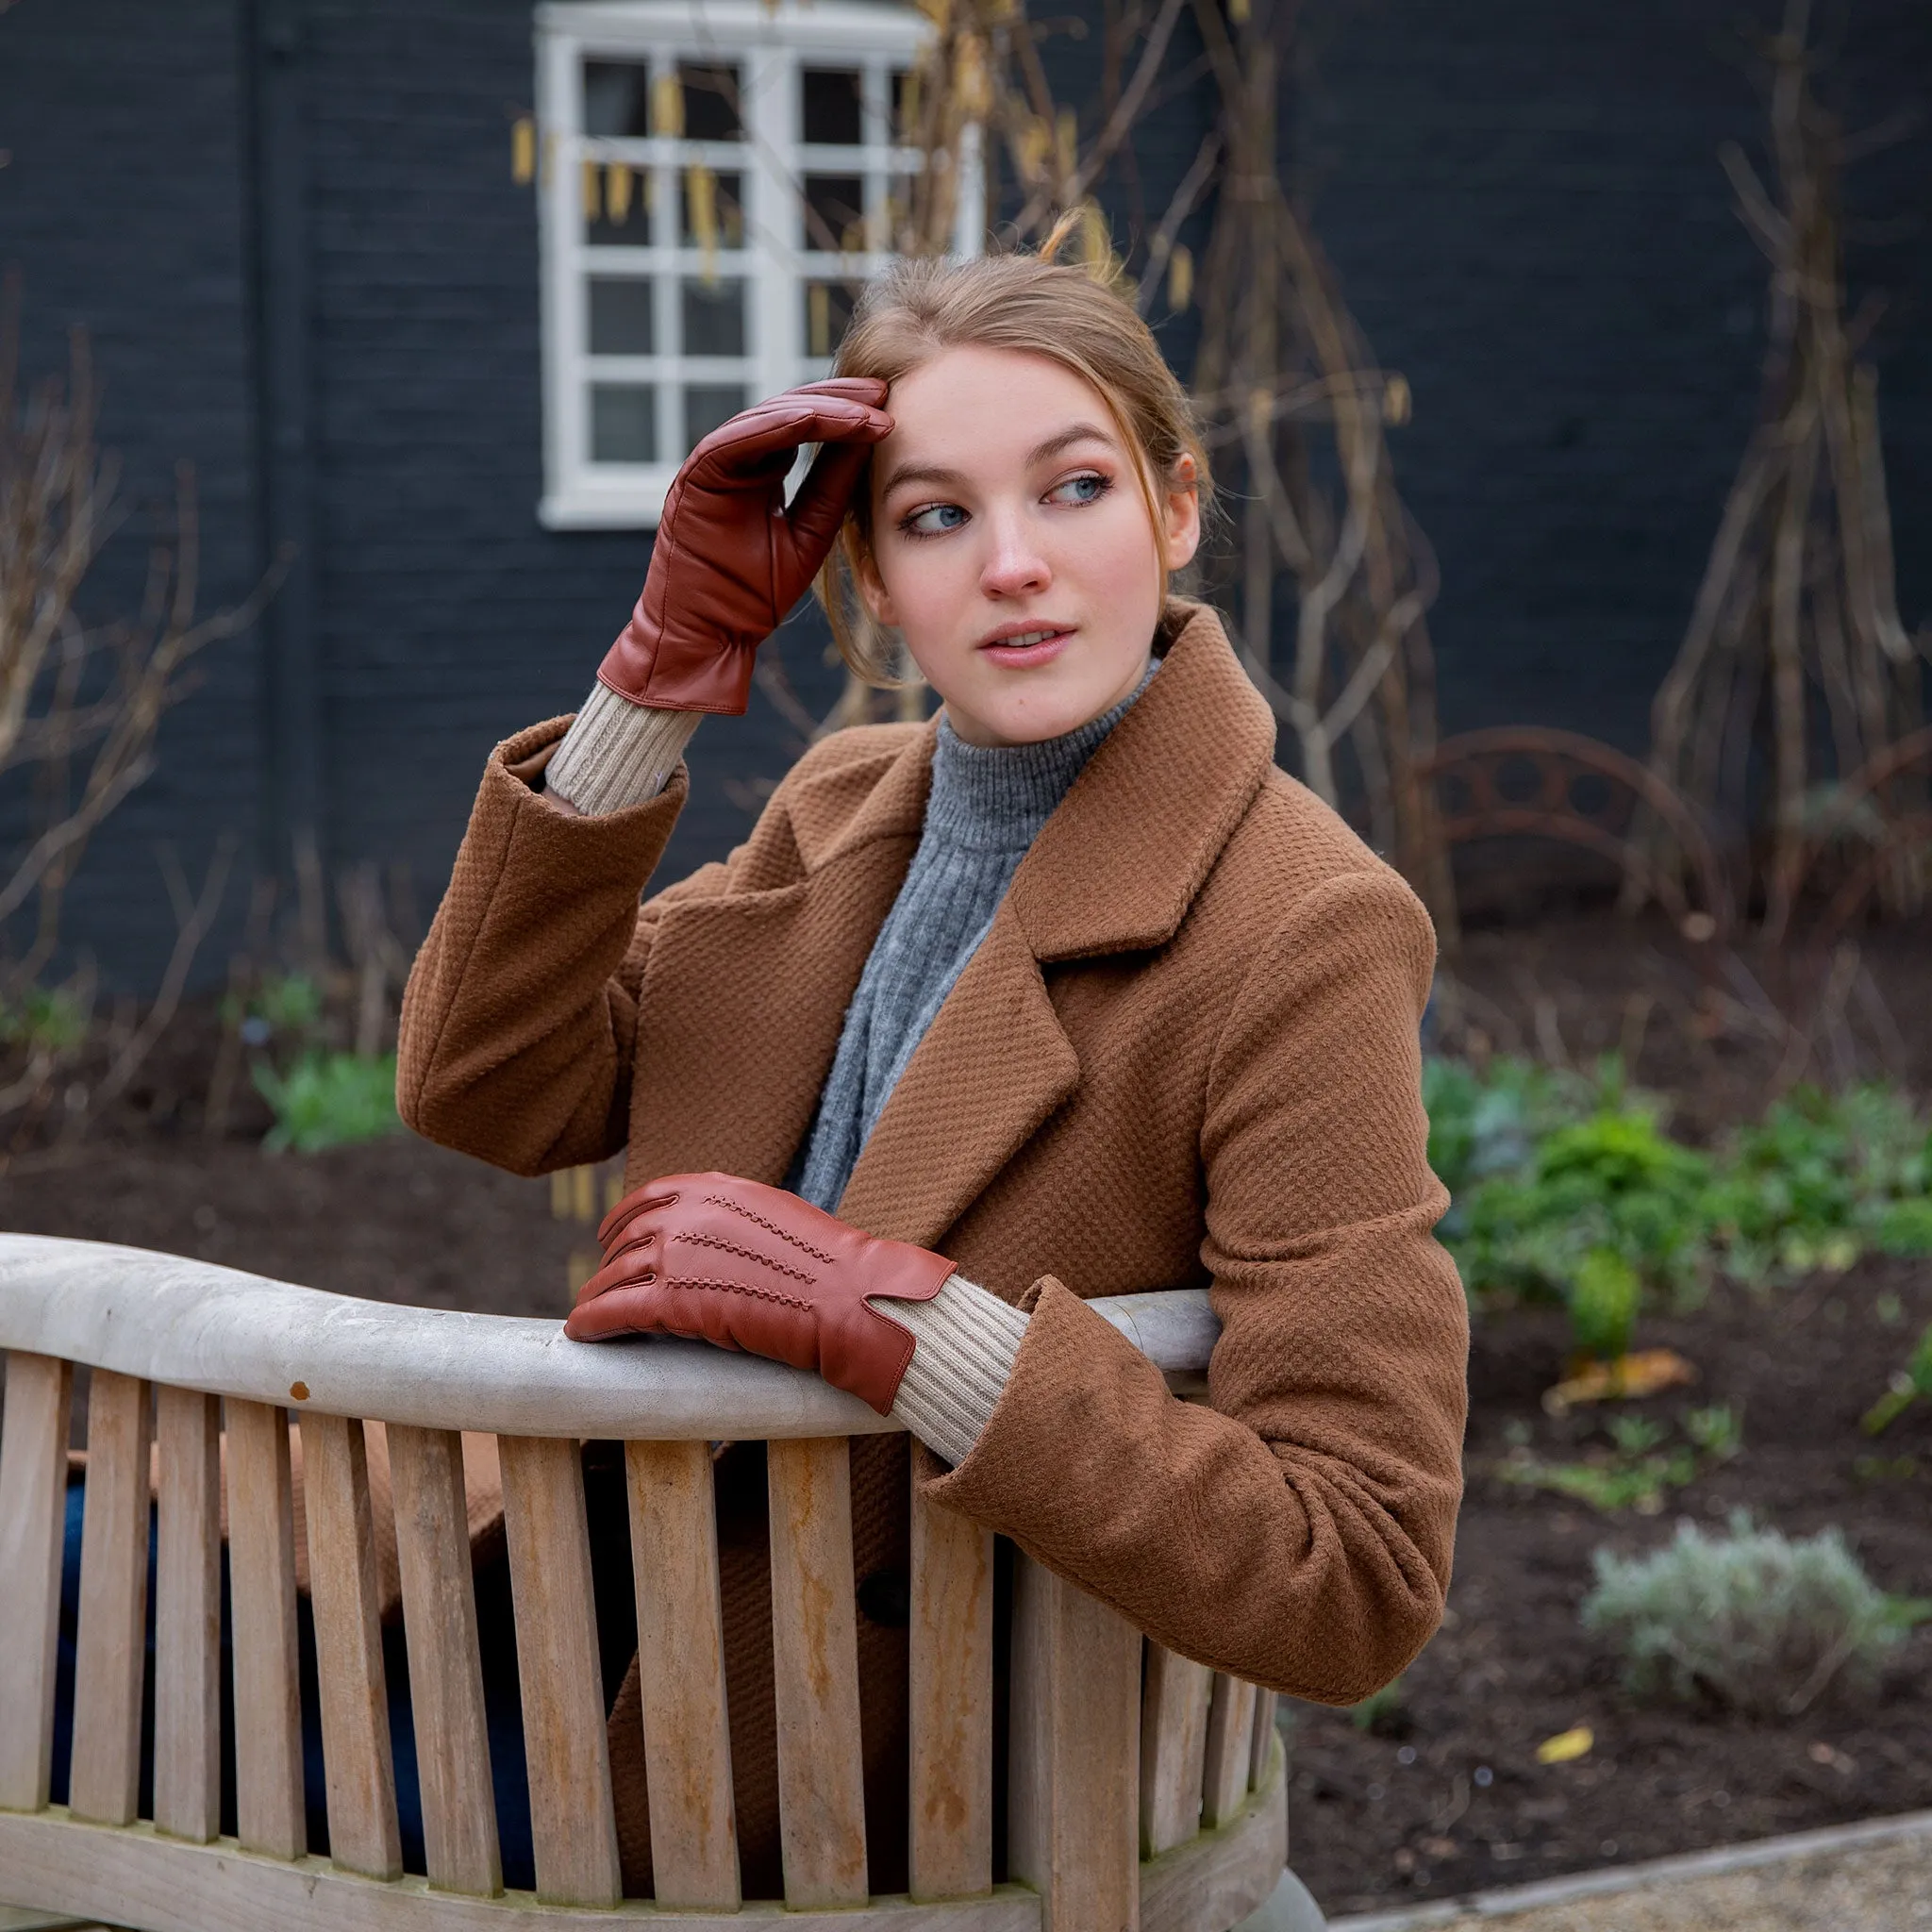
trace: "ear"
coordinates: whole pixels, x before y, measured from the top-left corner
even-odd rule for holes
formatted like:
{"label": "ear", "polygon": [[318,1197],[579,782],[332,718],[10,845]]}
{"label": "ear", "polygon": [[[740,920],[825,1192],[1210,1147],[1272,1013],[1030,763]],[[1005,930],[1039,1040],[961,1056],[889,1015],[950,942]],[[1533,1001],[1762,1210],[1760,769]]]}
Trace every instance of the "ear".
{"label": "ear", "polygon": [[1164,498],[1162,538],[1166,568],[1171,571],[1181,569],[1191,562],[1198,551],[1201,536],[1201,514],[1198,467],[1193,457],[1184,452],[1173,467]]}
{"label": "ear", "polygon": [[891,597],[885,585],[871,546],[860,539],[855,526],[849,552],[853,576],[861,600],[874,622],[886,628],[897,628],[899,623]]}

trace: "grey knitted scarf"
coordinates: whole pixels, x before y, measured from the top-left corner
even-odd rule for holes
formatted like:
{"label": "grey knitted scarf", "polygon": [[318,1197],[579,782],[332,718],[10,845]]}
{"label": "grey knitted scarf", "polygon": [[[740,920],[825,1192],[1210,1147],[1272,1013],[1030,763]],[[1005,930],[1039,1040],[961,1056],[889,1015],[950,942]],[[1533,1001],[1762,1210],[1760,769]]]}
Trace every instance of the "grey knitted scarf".
{"label": "grey knitted scarf", "polygon": [[961,741],[943,718],[939,727],[923,833],[908,872],[863,968],[808,1136],[787,1185],[813,1205],[833,1212],[887,1101],[947,995],[983,940],[1023,857],[1093,753],[1139,696],[1158,665],[1154,659],[1141,684],[1121,704],[1060,738],[1012,747],[979,747]]}

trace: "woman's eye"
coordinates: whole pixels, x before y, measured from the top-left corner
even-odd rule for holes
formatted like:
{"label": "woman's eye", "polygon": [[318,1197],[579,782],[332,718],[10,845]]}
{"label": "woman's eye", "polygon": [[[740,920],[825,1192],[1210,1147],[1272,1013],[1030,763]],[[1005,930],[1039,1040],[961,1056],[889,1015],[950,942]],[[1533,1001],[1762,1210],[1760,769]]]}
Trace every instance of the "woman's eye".
{"label": "woman's eye", "polygon": [[1112,487],[1110,478],[1096,473],[1084,473],[1063,480],[1049,492],[1049,501],[1077,505],[1090,504],[1098,500]]}
{"label": "woman's eye", "polygon": [[961,507],[952,504],[939,504],[918,510],[902,521],[901,528],[911,535],[933,536],[960,527],[966,520],[966,513]]}

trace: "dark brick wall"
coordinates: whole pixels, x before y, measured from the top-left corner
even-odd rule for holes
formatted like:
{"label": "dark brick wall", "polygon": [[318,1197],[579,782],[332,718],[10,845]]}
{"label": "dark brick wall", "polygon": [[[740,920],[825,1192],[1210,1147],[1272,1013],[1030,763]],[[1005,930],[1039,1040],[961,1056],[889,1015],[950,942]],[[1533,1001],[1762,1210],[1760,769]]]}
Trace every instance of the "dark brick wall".
{"label": "dark brick wall", "polygon": [[[1442,8],[1425,0],[1316,0],[1313,56],[1293,128],[1324,235],[1374,344],[1414,383],[1418,415],[1395,443],[1402,482],[1443,564],[1437,625],[1447,724],[1540,718],[1641,743],[1649,695],[1674,645],[1754,406],[1762,274],[1727,207],[1716,142],[1757,132],[1751,89],[1722,48],[1716,2]],[[643,575],[647,538],[541,530],[535,200],[509,179],[509,125],[533,91],[529,0],[300,0],[291,58],[305,124],[319,647],[328,858],[407,862],[426,909],[442,880],[488,745],[519,724],[575,704]],[[238,0],[20,0],[0,18],[0,257],[25,270],[32,358],[46,367],[69,321],[90,323],[109,386],[107,424],[139,505],[155,502],[178,454],[200,468],[209,601],[242,595],[257,569],[243,25]],[[100,840],[76,894],[73,928],[125,979],[152,977],[171,930],[152,846],[169,838],[196,864],[224,826],[255,846],[261,709],[259,646],[241,640],[208,661],[205,686],[169,724],[160,774]],[[1879,342],[1907,619],[1932,607],[1932,364],[1924,235],[1859,248],[1858,279],[1896,293]],[[799,743],[759,695],[748,719],[708,723],[695,744],[695,793],[668,863],[678,870],[727,849]],[[1932,67],[1932,11],[1912,0],[1863,0],[1849,9],[1841,76],[1859,122],[1924,99]],[[1122,239],[1154,222],[1207,125],[1206,79],[1164,105],[1108,182]],[[1929,115],[1912,139],[1854,177],[1858,215],[1923,215]],[[1084,41],[1058,36],[1047,52],[1067,98],[1092,100],[1098,14]],[[830,692],[816,637],[800,635],[787,650],[800,681]],[[104,608],[139,575],[132,530],[97,591]],[[1186,317],[1163,329],[1179,365],[1193,348]]]}
{"label": "dark brick wall", "polygon": [[[0,14],[0,146],[11,157],[0,173],[0,265],[19,271],[25,319],[24,364],[38,375],[65,372],[65,330],[86,326],[104,390],[100,438],[120,453],[127,520],[88,587],[83,611],[94,622],[139,606],[148,540],[170,505],[175,458],[194,463],[200,490],[203,608],[240,601],[255,579],[251,469],[250,341],[247,323],[237,26],[233,0],[21,0]],[[195,876],[224,829],[240,839],[244,866],[252,853],[258,758],[255,643],[243,638],[215,647],[202,659],[200,690],[163,726],[158,772],[98,837],[70,896],[69,934],[97,951],[110,977],[152,976],[175,931],[155,848],[168,840]],[[10,839],[21,824],[18,790],[0,803],[0,829]],[[207,950],[216,959],[228,942],[225,932]]]}
{"label": "dark brick wall", "polygon": [[[1652,693],[1674,653],[1757,405],[1765,267],[1731,209],[1716,150],[1726,137],[1759,151],[1761,117],[1732,28],[1757,7],[1662,0],[1610,6],[1512,0],[1445,6],[1439,0],[1324,0],[1314,17],[1299,151],[1322,234],[1377,355],[1411,377],[1416,416],[1392,443],[1401,486],[1441,558],[1443,590],[1433,618],[1445,727],[1524,721],[1564,724],[1641,749]],[[1854,280],[1893,297],[1877,346],[1906,624],[1932,616],[1932,348],[1925,183],[1932,180],[1932,10],[1920,0],[1857,0],[1833,11],[1840,51],[1827,83],[1855,128],[1916,109],[1911,137],[1850,175]]]}

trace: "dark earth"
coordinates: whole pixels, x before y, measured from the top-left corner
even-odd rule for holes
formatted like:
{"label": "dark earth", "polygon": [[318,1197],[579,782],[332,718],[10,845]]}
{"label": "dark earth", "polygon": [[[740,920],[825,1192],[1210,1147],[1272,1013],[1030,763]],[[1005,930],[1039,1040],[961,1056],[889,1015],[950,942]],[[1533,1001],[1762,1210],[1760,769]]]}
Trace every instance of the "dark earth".
{"label": "dark earth", "polygon": [[[1719,1524],[1737,1507],[1795,1536],[1837,1524],[1882,1588],[1932,1596],[1932,1404],[1909,1410],[1874,1443],[1857,1425],[1932,1315],[1932,1263],[1870,1262],[1759,1295],[1722,1289],[1697,1313],[1646,1319],[1639,1343],[1674,1346],[1698,1369],[1697,1385],[1619,1408],[1654,1417],[1678,1440],[1684,1411],[1724,1402],[1741,1417],[1742,1450],[1671,1493],[1659,1513],[1607,1515],[1499,1476],[1511,1453],[1559,1462],[1607,1451],[1601,1415],[1585,1407],[1553,1419],[1541,1398],[1562,1371],[1561,1320],[1533,1310],[1480,1317],[1474,1341],[1468,1480],[1448,1621],[1372,1730],[1313,1706],[1292,1709],[1292,1863],[1329,1912],[1367,1908],[1932,1806],[1932,1625],[1918,1629],[1871,1694],[1822,1700],[1787,1724],[1633,1705],[1577,1616],[1598,1545],[1634,1552],[1666,1541],[1682,1515]],[[345,1293],[423,1305],[560,1316],[594,1249],[594,1224],[614,1168],[580,1189],[506,1175],[408,1136],[315,1156],[266,1156],[256,1142],[268,1119],[251,1094],[219,1139],[205,1138],[199,1118],[215,1029],[210,1013],[186,1012],[126,1104],[58,1158],[28,1146],[0,1169],[0,1228],[114,1241],[187,1255]],[[1857,952],[1751,961],[1687,944],[1662,921],[1628,923],[1585,910],[1524,930],[1474,930],[1442,983],[1440,1043],[1449,1051],[1519,1048],[1579,1064],[1621,1045],[1644,1083],[1674,1094],[1681,1126],[1697,1139],[1759,1108],[1781,1080],[1889,1074],[1922,1094],[1932,1087],[1932,1003],[1922,995],[1931,946],[1924,931],[1859,938]],[[1538,1743],[1580,1724],[1595,1736],[1586,1757],[1544,1767]]]}

